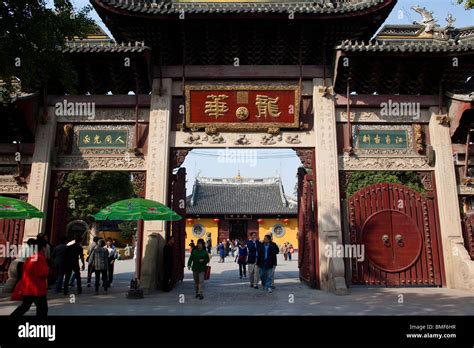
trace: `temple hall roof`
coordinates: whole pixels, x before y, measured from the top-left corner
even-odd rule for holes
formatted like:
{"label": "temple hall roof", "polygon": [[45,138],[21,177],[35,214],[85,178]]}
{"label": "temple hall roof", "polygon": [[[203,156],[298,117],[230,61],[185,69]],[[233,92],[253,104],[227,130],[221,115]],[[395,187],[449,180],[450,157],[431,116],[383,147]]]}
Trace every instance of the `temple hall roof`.
{"label": "temple hall roof", "polygon": [[297,203],[285,195],[280,178],[247,179],[238,177],[236,178],[208,178],[198,177],[194,184],[192,194],[187,197],[187,206],[186,213],[191,215],[240,214],[281,215],[292,215],[297,214]]}
{"label": "temple hall roof", "polygon": [[[473,91],[468,79],[474,75],[474,27],[456,28],[454,25],[455,19],[448,14],[445,26],[440,26],[432,16],[432,12],[415,6],[414,10],[423,14],[423,21],[409,25],[385,25],[374,39],[369,41],[357,40],[345,40],[336,47],[337,56],[334,77],[335,89],[337,93],[345,93],[348,82],[351,91],[360,94],[423,94],[430,95],[449,92],[456,94],[468,94]],[[367,64],[368,59],[371,63]]]}

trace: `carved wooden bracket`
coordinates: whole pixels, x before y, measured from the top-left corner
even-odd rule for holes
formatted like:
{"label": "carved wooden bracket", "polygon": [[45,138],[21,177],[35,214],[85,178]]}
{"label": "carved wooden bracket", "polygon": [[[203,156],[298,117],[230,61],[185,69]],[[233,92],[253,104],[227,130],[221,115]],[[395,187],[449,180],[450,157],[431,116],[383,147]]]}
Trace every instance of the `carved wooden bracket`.
{"label": "carved wooden bracket", "polygon": [[191,150],[189,149],[172,149],[170,158],[171,160],[171,169],[177,168],[181,166],[183,163],[187,155]]}
{"label": "carved wooden bracket", "polygon": [[305,168],[308,168],[313,169],[313,167],[314,149],[294,149],[302,164]]}

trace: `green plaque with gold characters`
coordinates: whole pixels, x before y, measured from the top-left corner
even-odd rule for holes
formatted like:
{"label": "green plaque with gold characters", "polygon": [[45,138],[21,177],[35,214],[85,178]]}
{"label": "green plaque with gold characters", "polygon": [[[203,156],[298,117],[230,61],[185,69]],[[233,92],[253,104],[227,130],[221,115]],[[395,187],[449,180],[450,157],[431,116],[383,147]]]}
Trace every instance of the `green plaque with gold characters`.
{"label": "green plaque with gold characters", "polygon": [[408,145],[407,132],[406,130],[397,130],[375,129],[357,129],[355,135],[357,147],[360,149],[407,149]]}
{"label": "green plaque with gold characters", "polygon": [[128,148],[128,130],[80,130],[78,134],[78,148]]}

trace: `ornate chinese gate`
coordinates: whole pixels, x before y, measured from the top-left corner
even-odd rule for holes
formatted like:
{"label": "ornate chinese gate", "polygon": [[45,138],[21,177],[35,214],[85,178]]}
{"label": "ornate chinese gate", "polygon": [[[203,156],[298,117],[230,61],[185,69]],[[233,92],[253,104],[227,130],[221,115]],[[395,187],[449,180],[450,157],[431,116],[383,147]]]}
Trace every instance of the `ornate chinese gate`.
{"label": "ornate chinese gate", "polygon": [[318,251],[317,244],[318,240],[316,228],[315,213],[316,202],[315,201],[316,194],[315,193],[316,188],[314,175],[305,168],[301,166],[298,170],[298,254],[298,259],[299,275],[300,279],[312,287],[319,287],[319,274]]}
{"label": "ornate chinese gate", "polygon": [[392,286],[443,286],[444,280],[437,209],[435,199],[423,197],[418,193],[400,184],[382,183],[363,188],[349,198],[350,244],[355,245],[363,245],[365,249],[364,260],[360,262],[355,258],[352,259],[352,284]]}

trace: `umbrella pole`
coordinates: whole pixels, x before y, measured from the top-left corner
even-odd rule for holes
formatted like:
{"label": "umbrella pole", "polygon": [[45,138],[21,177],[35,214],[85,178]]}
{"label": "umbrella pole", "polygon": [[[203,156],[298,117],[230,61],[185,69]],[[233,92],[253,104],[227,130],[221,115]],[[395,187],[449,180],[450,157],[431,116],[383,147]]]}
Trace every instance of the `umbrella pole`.
{"label": "umbrella pole", "polygon": [[131,280],[131,285],[126,298],[136,299],[137,298],[143,298],[143,291],[140,287],[139,282],[141,275],[143,243],[143,238],[144,220],[139,218],[137,225],[137,233],[138,235],[136,241],[136,245],[137,253],[135,256],[135,279]]}

